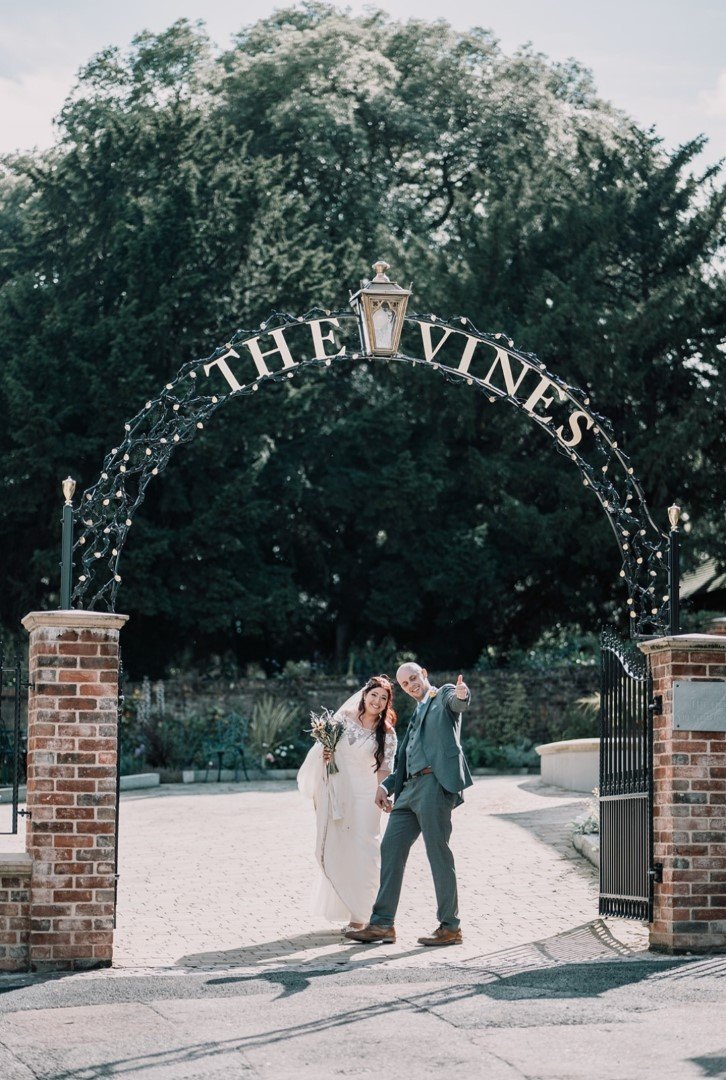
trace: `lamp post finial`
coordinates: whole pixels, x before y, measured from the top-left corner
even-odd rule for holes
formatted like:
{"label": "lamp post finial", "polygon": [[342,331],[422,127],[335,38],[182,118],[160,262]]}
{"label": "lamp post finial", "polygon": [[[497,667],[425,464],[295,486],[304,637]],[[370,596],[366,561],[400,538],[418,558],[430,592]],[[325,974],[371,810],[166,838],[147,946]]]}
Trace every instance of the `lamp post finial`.
{"label": "lamp post finial", "polygon": [[681,507],[674,503],[668,508],[668,515],[670,524],[672,530],[677,530],[681,516]]}
{"label": "lamp post finial", "polygon": [[68,476],[62,483],[62,489],[65,501],[65,505],[72,505],[72,501],[76,488],[76,482],[72,477]]}

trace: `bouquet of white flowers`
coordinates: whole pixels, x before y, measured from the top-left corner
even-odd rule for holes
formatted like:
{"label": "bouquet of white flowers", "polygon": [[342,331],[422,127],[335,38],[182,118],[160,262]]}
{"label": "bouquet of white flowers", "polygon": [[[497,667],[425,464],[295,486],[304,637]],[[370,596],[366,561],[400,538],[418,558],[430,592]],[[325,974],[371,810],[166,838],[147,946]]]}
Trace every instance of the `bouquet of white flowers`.
{"label": "bouquet of white flowers", "polygon": [[344,727],[343,723],[335,719],[334,714],[324,707],[319,714],[314,712],[310,712],[311,724],[310,733],[314,740],[320,743],[324,749],[330,752],[331,758],[327,765],[327,776],[340,772],[334,760],[335,749],[343,733]]}

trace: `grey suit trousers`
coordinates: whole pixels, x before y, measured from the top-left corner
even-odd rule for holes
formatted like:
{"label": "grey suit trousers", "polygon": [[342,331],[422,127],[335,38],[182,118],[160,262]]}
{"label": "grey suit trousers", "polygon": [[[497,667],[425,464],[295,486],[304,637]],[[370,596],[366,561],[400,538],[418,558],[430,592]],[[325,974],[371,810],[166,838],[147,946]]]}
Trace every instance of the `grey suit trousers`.
{"label": "grey suit trousers", "polygon": [[446,791],[431,773],[417,778],[408,780],[394,804],[381,846],[381,879],[370,922],[375,925],[390,926],[394,924],[399,901],[405,867],[411,847],[419,835],[423,835],[427,855],[432,872],[437,902],[437,916],[439,923],[449,929],[459,928],[457,883],[453,855],[449,846],[451,831],[451,813],[458,800],[457,795]]}

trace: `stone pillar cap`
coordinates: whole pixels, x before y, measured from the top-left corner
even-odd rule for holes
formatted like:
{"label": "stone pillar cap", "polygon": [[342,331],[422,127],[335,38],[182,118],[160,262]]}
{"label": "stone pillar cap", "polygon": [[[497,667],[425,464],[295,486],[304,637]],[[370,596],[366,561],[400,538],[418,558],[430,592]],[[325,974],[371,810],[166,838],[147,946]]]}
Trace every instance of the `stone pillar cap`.
{"label": "stone pillar cap", "polygon": [[709,634],[695,633],[693,634],[682,634],[662,637],[646,641],[638,642],[638,648],[646,654],[666,650],[673,651],[718,649],[722,650],[726,649],[726,640],[723,634]]}
{"label": "stone pillar cap", "polygon": [[0,876],[30,876],[32,871],[32,859],[30,855],[26,853],[0,853]]}
{"label": "stone pillar cap", "polygon": [[62,609],[55,610],[31,612],[21,620],[23,627],[29,632],[39,628],[68,629],[79,629],[120,630],[129,619],[128,615],[111,612],[90,611],[79,609]]}

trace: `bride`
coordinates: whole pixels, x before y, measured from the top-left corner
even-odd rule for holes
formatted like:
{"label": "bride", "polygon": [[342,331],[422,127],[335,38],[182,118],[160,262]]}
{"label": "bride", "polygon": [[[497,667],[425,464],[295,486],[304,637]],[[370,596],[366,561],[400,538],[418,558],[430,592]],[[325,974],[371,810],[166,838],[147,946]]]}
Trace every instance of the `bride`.
{"label": "bride", "polygon": [[375,676],[341,706],[334,718],[344,724],[344,731],[335,750],[335,762],[339,771],[328,778],[326,764],[329,755],[318,742],[310,750],[298,773],[298,786],[303,795],[313,799],[317,822],[316,855],[320,870],[313,897],[313,912],[333,921],[347,919],[350,929],[358,929],[367,922],[379,885],[381,829],[381,812],[374,802],[377,786],[392,772],[396,748],[395,724],[396,715],[392,708],[393,685],[386,676]]}

